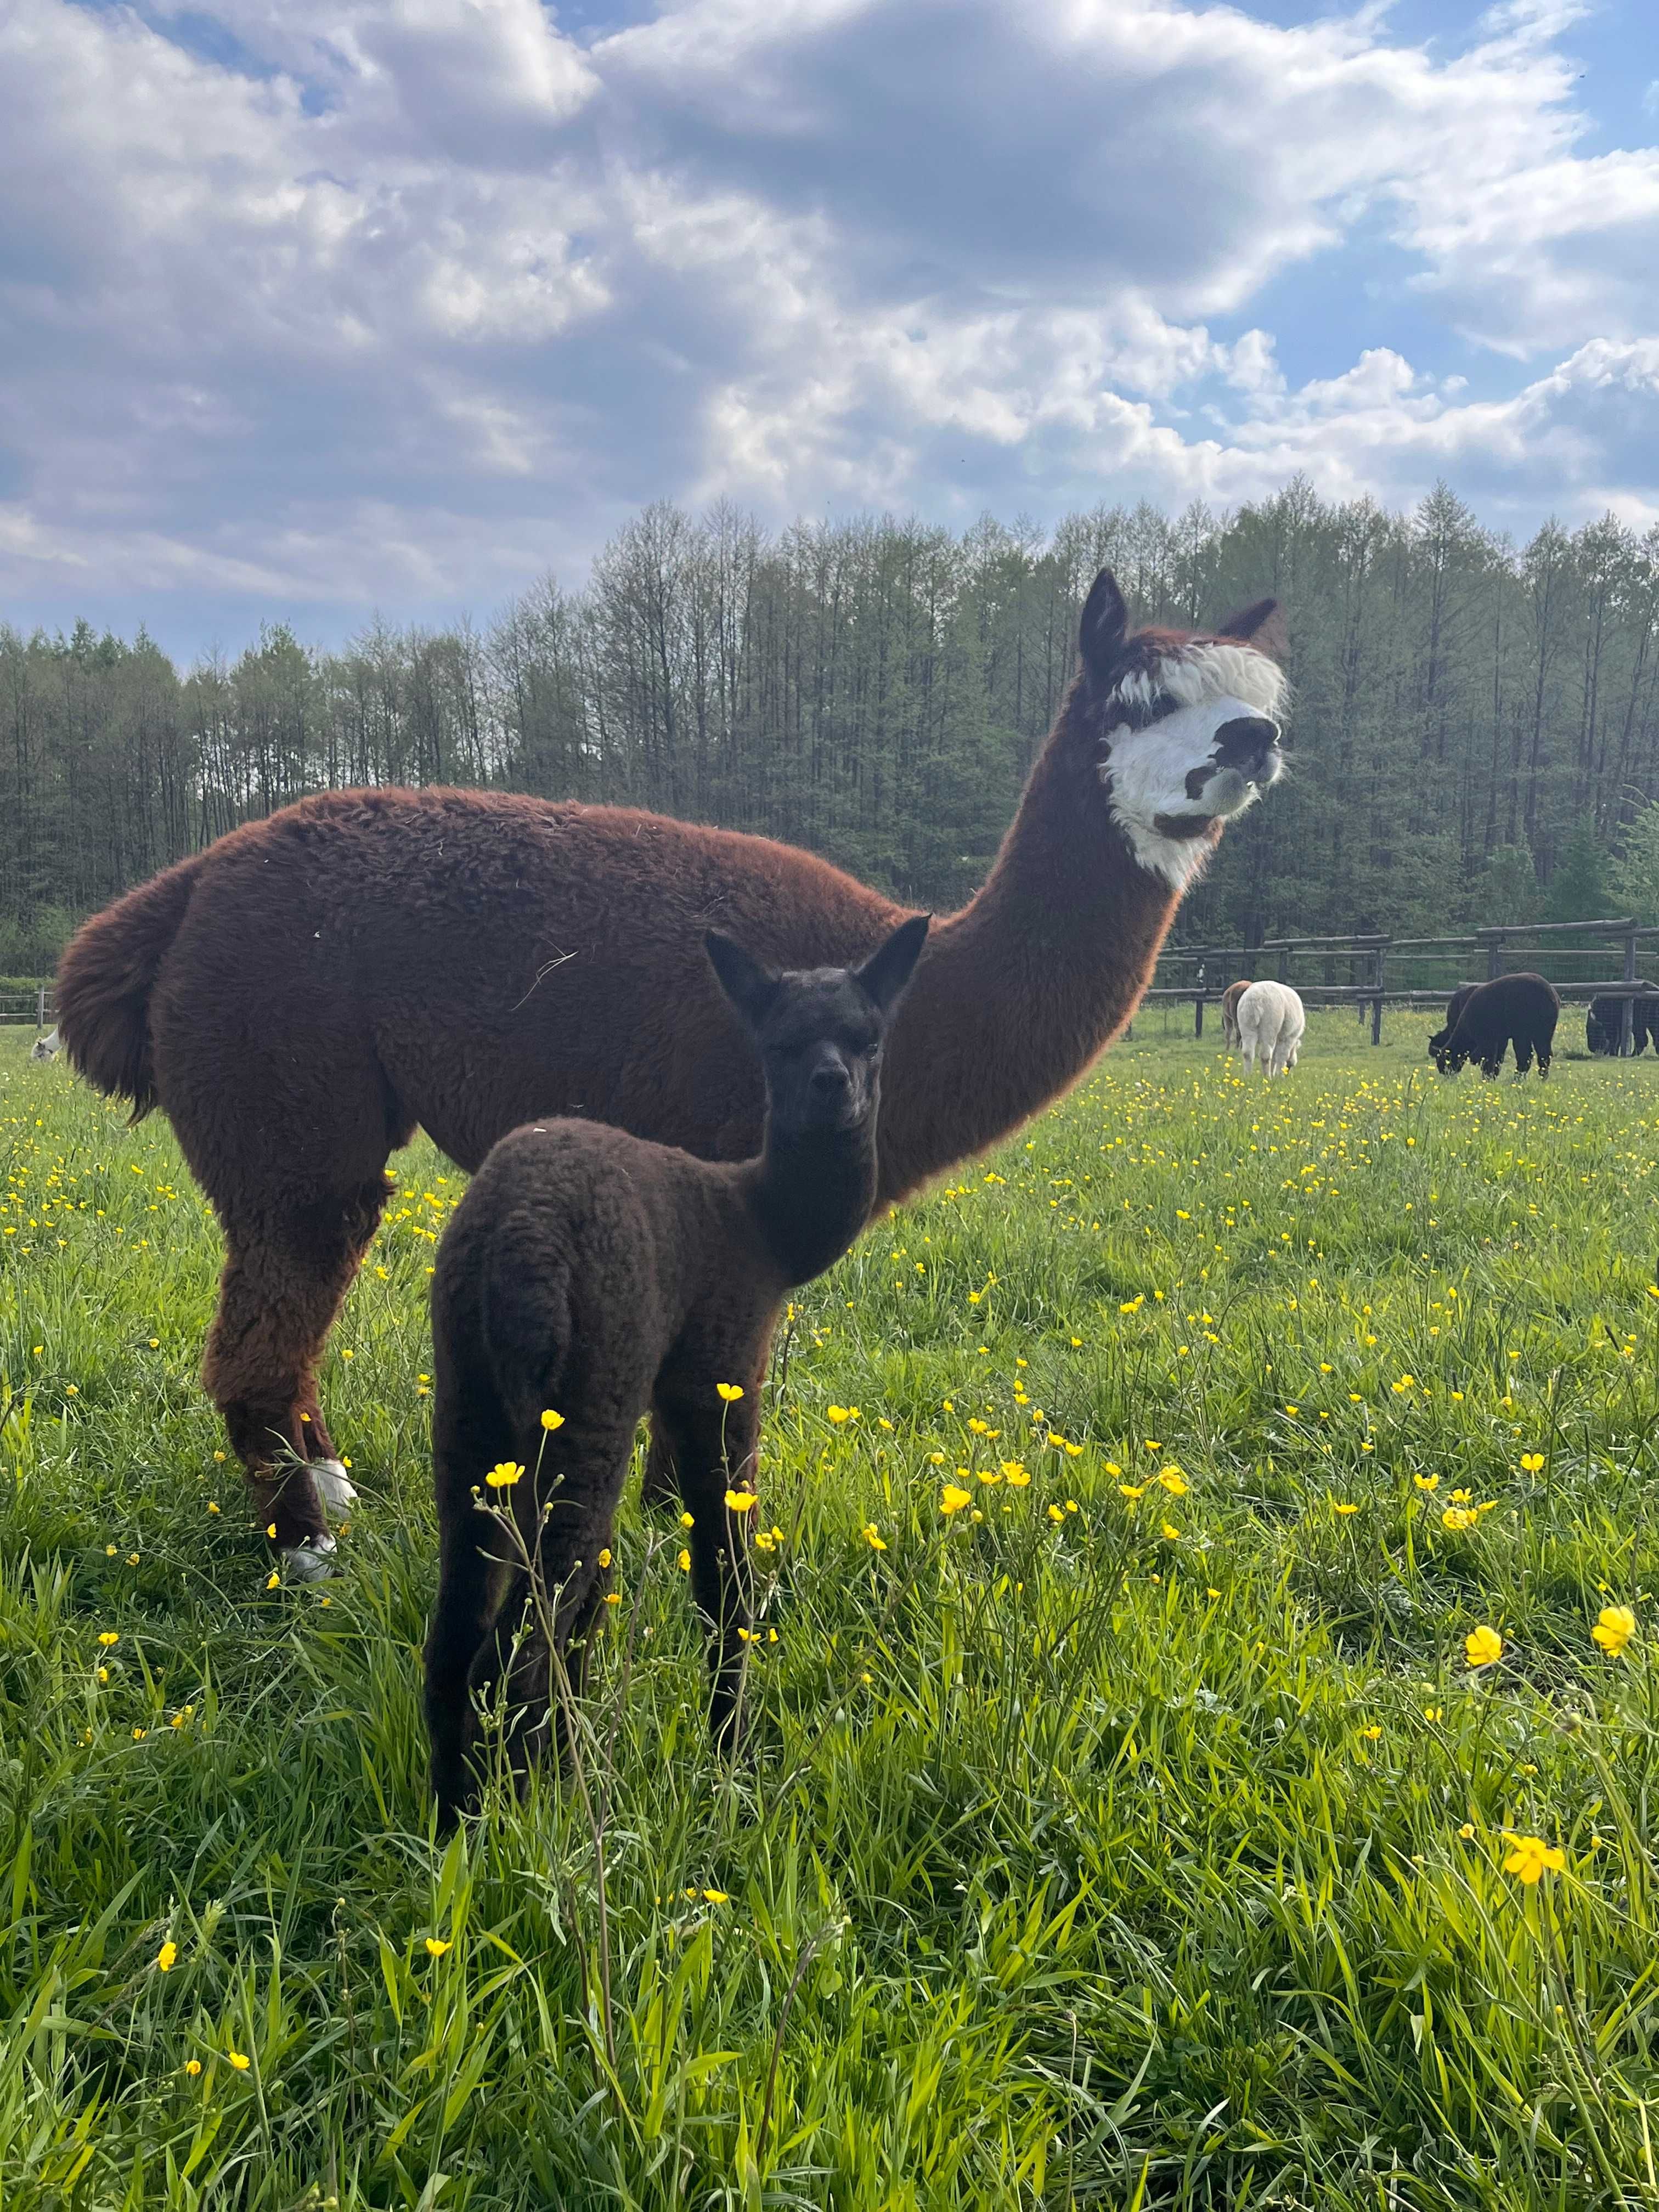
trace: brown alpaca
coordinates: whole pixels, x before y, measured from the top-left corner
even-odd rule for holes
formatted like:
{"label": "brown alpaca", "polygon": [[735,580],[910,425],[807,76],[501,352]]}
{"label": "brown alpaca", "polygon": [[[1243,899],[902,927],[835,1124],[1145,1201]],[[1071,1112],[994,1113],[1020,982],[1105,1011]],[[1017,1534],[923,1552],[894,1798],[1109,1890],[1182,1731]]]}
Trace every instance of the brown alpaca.
{"label": "brown alpaca", "polygon": [[[294,1571],[319,1570],[331,1543],[312,1462],[333,1499],[349,1495],[316,1399],[314,1366],[387,1196],[386,1159],[420,1127],[468,1170],[508,1130],[543,1115],[580,1115],[719,1160],[744,1159],[759,1142],[763,1085],[701,950],[706,927],[719,923],[779,969],[859,961],[904,910],[813,856],[771,842],[632,811],[492,793],[428,789],[324,793],[234,832],[125,896],[76,933],[59,971],[59,1023],[72,1062],[100,1088],[166,1110],[225,1231],[228,1258],[203,1375]],[[1117,585],[1103,571],[1081,617],[1079,665],[987,883],[966,908],[936,926],[890,1043],[877,1202],[890,1201],[1004,1136],[1075,1081],[1134,1011],[1179,899],[1233,816],[1279,775],[1280,671],[1251,644],[1274,612],[1265,600],[1208,637],[1130,629]]]}
{"label": "brown alpaca", "polygon": [[1238,1002],[1250,985],[1249,979],[1242,979],[1231,984],[1223,994],[1221,1000],[1221,1015],[1224,1044],[1231,1050],[1239,1050],[1243,1047],[1237,1016]]}
{"label": "brown alpaca", "polygon": [[[548,1629],[560,1657],[592,1623],[608,1586],[608,1546],[639,1420],[653,1407],[672,1436],[681,1496],[690,1516],[692,1592],[711,1629],[711,1722],[717,1743],[729,1749],[738,1734],[744,1650],[750,1626],[745,1508],[728,1509],[728,1492],[754,1497],[760,1389],[775,1321],[786,1292],[833,1265],[865,1225],[876,1193],[880,1062],[889,1016],[908,983],[929,926],[925,915],[902,924],[862,967],[775,975],[715,931],[707,949],[727,997],[760,1048],[767,1104],[762,1152],[739,1166],[714,1164],[593,1122],[552,1119],[516,1130],[491,1149],[441,1243],[433,1285],[434,1481],[441,1534],[441,1580],[426,1650],[426,1705],[435,1792],[446,1826],[475,1796],[468,1760],[475,1701],[507,1685],[514,1763],[520,1771],[547,1735]],[[523,1556],[476,1510],[492,1468],[526,1469],[506,1485]],[[514,1651],[532,1589],[530,1559],[543,1597],[532,1630]],[[543,1428],[544,1408],[563,1416],[553,1433]]]}

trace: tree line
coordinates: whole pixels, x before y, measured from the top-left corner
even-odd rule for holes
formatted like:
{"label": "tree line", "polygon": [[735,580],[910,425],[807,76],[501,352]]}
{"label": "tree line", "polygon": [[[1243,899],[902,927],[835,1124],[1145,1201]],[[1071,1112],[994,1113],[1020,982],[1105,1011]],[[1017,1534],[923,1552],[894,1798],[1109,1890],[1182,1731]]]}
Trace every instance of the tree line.
{"label": "tree line", "polygon": [[725,503],[700,517],[658,503],[623,526],[576,592],[544,580],[482,629],[370,626],[340,651],[319,651],[274,624],[233,659],[216,654],[183,672],[148,637],[0,629],[0,973],[44,972],[76,917],[234,825],[324,787],[444,781],[635,805],[800,842],[905,898],[948,908],[982,879],[1073,667],[1077,612],[1097,568],[1111,564],[1142,617],[1199,628],[1269,591],[1285,603],[1291,775],[1232,832],[1179,926],[1189,941],[1372,929],[1420,935],[1491,919],[1574,918],[1632,908],[1659,922],[1659,529],[1638,537],[1611,516],[1571,532],[1552,520],[1517,549],[1443,485],[1408,514],[1322,500],[1304,479],[1230,515],[1102,506],[1044,530],[985,519],[963,532],[893,517],[800,523],[775,534]]}

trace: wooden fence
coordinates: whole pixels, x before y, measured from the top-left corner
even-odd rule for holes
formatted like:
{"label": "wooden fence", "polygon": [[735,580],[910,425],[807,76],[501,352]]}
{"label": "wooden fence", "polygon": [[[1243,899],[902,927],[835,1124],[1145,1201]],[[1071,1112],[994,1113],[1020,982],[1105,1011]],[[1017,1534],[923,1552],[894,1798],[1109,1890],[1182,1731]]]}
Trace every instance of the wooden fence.
{"label": "wooden fence", "polygon": [[1585,1003],[1596,997],[1617,998],[1622,1006],[1620,1053],[1632,1049],[1632,1003],[1645,981],[1659,981],[1659,930],[1624,918],[1571,923],[1499,925],[1439,938],[1395,939],[1376,933],[1277,939],[1255,945],[1164,948],[1146,1000],[1150,1002],[1186,1001],[1194,1006],[1194,1036],[1203,1035],[1205,1009],[1236,979],[1276,980],[1292,985],[1309,1006],[1352,1006],[1370,1020],[1371,1043],[1382,1042],[1384,1005],[1441,1007],[1459,986],[1527,969],[1547,975],[1567,1003]]}
{"label": "wooden fence", "polygon": [[[1165,946],[1146,997],[1148,1004],[1191,1003],[1195,1036],[1203,1036],[1205,1012],[1236,978],[1273,979],[1292,984],[1309,1006],[1352,1006],[1370,1022],[1371,1043],[1382,1042],[1384,1006],[1442,1006],[1457,986],[1528,969],[1546,975],[1569,1003],[1607,996],[1623,1001],[1621,1052],[1632,1049],[1632,1002],[1644,981],[1659,981],[1659,928],[1642,927],[1628,918],[1560,924],[1498,925],[1451,937],[1395,939],[1376,933],[1274,939],[1255,945]],[[27,1024],[42,1032],[56,1021],[55,988],[43,983],[23,990],[0,991],[0,1025]]]}
{"label": "wooden fence", "polygon": [[55,989],[51,984],[43,983],[26,989],[0,992],[0,1024],[31,1024],[38,1030],[45,1030],[55,1022]]}

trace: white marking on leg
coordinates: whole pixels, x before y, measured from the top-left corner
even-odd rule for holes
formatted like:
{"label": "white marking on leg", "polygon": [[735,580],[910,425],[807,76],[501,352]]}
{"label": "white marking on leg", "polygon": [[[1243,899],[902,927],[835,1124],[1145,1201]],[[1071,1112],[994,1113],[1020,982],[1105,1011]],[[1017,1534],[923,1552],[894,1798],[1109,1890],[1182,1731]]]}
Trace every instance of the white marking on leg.
{"label": "white marking on leg", "polygon": [[327,1579],[336,1572],[335,1558],[337,1548],[335,1539],[325,1534],[306,1538],[298,1547],[283,1547],[279,1553],[285,1580],[291,1584],[308,1583]]}
{"label": "white marking on leg", "polygon": [[358,1502],[358,1494],[342,1462],[336,1458],[310,1464],[310,1470],[325,1507],[336,1512],[347,1510]]}

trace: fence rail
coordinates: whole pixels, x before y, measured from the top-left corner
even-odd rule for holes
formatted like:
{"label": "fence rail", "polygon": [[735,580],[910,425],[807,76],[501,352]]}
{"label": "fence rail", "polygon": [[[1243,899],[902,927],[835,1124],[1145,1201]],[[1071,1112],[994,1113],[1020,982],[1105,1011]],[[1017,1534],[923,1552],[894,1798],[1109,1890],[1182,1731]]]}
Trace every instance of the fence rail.
{"label": "fence rail", "polygon": [[29,1024],[42,1031],[52,1025],[56,1018],[55,990],[51,985],[43,984],[29,990],[0,993],[0,1025]]}
{"label": "fence rail", "polygon": [[[1621,1003],[1620,1054],[1633,1048],[1632,1003],[1646,985],[1659,982],[1659,930],[1624,917],[1572,923],[1496,925],[1438,937],[1395,939],[1373,933],[1274,939],[1250,945],[1216,945],[1164,948],[1147,999],[1153,1001],[1185,1000],[1194,1006],[1194,1036],[1202,1036],[1205,1008],[1238,978],[1285,981],[1312,1006],[1352,1005],[1370,1017],[1371,1043],[1381,1043],[1384,1006],[1442,1003],[1462,985],[1528,970],[1542,973],[1571,1003],[1607,997]],[[1600,976],[1616,964],[1618,975]]]}

